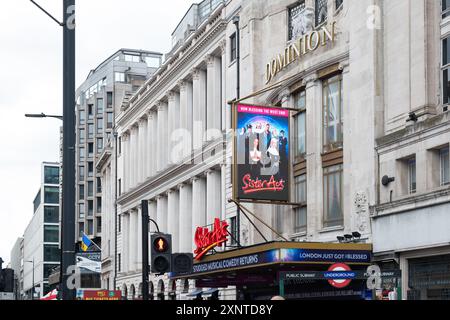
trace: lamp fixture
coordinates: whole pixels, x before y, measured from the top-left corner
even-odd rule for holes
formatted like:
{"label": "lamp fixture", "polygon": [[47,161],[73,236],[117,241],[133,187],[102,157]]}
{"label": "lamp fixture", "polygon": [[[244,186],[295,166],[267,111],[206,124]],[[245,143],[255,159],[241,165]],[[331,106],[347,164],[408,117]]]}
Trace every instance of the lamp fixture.
{"label": "lamp fixture", "polygon": [[395,177],[390,177],[386,175],[384,177],[383,175],[382,182],[381,180],[383,186],[387,187],[390,183],[395,181]]}
{"label": "lamp fixture", "polygon": [[353,232],[352,235],[355,239],[360,239],[361,238],[361,234],[358,232]]}
{"label": "lamp fixture", "polygon": [[409,112],[409,117],[407,121],[408,122],[416,122],[418,121],[418,117],[415,112],[411,112],[410,114]]}

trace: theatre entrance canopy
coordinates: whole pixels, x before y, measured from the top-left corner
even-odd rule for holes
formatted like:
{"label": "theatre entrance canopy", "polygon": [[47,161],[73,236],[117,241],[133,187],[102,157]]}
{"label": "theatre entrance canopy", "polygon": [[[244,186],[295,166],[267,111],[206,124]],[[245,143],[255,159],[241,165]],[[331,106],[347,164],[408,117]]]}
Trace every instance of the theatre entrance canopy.
{"label": "theatre entrance canopy", "polygon": [[[291,271],[326,271],[333,265],[337,263],[348,265],[351,269],[356,271],[366,270],[371,263],[372,253],[372,244],[341,243],[337,244],[331,243],[278,242],[272,242],[214,254],[207,256],[202,261],[195,261],[191,274],[171,274],[171,280],[185,279],[196,280],[196,288],[225,288],[231,286],[253,287],[255,292],[260,288],[273,287],[274,294],[279,291],[278,287],[280,274]],[[321,287],[324,283],[319,281]]]}

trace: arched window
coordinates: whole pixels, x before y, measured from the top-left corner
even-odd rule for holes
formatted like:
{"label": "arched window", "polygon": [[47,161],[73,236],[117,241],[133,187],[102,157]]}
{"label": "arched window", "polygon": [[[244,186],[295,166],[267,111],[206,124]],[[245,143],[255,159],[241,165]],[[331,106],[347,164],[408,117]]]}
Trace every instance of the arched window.
{"label": "arched window", "polygon": [[128,290],[126,284],[123,284],[122,289],[122,298],[125,300],[129,299],[128,298]]}
{"label": "arched window", "polygon": [[131,300],[135,300],[135,286],[133,285],[131,285],[130,290],[130,298]]}
{"label": "arched window", "polygon": [[154,295],[154,287],[153,282],[150,282],[149,287],[149,298],[150,300],[154,300],[155,296]]}
{"label": "arched window", "polygon": [[157,300],[165,300],[165,289],[164,282],[163,280],[159,280],[158,285],[158,296]]}

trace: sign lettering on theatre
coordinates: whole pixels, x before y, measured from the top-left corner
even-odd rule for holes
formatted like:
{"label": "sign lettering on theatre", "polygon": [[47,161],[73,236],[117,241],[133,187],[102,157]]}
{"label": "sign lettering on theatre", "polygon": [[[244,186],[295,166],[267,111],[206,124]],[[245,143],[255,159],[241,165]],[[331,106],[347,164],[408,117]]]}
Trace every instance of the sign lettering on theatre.
{"label": "sign lettering on theatre", "polygon": [[336,35],[336,22],[333,22],[330,28],[326,26],[321,27],[320,30],[316,30],[304,35],[286,47],[283,53],[279,54],[266,65],[266,85],[280,72],[288,66],[310,52],[313,52],[322,46],[326,46],[330,41],[334,43]]}
{"label": "sign lettering on theatre", "polygon": [[228,230],[228,223],[225,221],[221,221],[216,218],[214,224],[213,230],[211,232],[208,228],[198,227],[195,234],[195,243],[197,248],[194,252],[196,255],[194,260],[200,261],[204,255],[216,247],[222,247],[223,243],[227,242]]}
{"label": "sign lettering on theatre", "polygon": [[276,249],[239,257],[194,264],[193,271],[194,274],[218,271],[223,270],[248,267],[256,265],[274,263],[305,263],[309,262],[336,263],[358,263],[369,264],[371,259],[371,255],[369,251],[349,250],[326,250],[304,249]]}

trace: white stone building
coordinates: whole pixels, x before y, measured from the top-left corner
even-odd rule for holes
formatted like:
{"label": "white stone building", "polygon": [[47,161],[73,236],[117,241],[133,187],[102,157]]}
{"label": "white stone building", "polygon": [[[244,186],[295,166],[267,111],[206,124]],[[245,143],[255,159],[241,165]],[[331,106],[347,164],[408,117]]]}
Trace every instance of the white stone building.
{"label": "white stone building", "polygon": [[42,175],[41,185],[34,201],[34,209],[32,217],[24,233],[23,238],[22,261],[23,272],[21,276],[23,283],[22,291],[25,299],[32,299],[33,288],[37,298],[44,297],[49,291],[48,278],[52,270],[59,266],[60,262],[59,236],[60,182],[60,177],[59,173],[60,167],[60,163],[46,163],[41,165]]}
{"label": "white stone building", "polygon": [[[436,1],[382,0],[248,0],[205,1],[193,6],[174,33],[174,47],[162,66],[126,104],[116,120],[119,139],[117,168],[119,189],[117,246],[120,264],[116,289],[121,289],[128,298],[138,298],[141,284],[141,200],[150,200],[149,213],[163,231],[173,235],[174,252],[191,252],[195,227],[210,225],[216,217],[229,222],[243,247],[281,239],[259,221],[251,218],[262,234],[242,215],[238,219],[235,205],[227,201],[232,197],[230,160],[232,156],[229,131],[232,127],[230,101],[237,97],[236,17],[239,17],[240,48],[240,96],[244,97],[272,85],[270,90],[243,102],[291,108],[291,199],[297,205],[287,206],[244,204],[260,218],[290,240],[303,243],[337,243],[345,235],[361,235],[361,242],[374,243],[375,262],[398,262],[388,268],[402,268],[402,296],[408,298],[408,263],[419,264],[411,258],[448,255],[448,177],[448,104],[447,13],[441,14],[441,3]],[[171,280],[165,276],[151,278],[150,290],[157,299],[174,297],[184,300],[186,292],[195,290],[195,281]],[[229,287],[220,294],[222,299],[241,297],[240,288]],[[439,288],[432,288],[427,297],[443,296],[448,285],[444,284]],[[416,296],[427,298],[422,289],[415,289]],[[382,185],[383,175],[396,180]],[[112,182],[111,173],[104,171],[104,178]],[[419,236],[422,227],[425,236]]]}
{"label": "white stone building", "polygon": [[399,266],[402,272],[401,295],[403,299],[420,300],[449,299],[450,278],[445,270],[449,270],[450,262],[450,189],[449,150],[450,140],[449,89],[448,77],[450,24],[448,1],[433,1],[413,2],[399,1],[385,1],[382,5],[384,34],[384,63],[382,67],[384,82],[380,88],[384,105],[384,125],[376,139],[377,172],[377,196],[375,205],[371,206],[375,260],[379,265]]}

